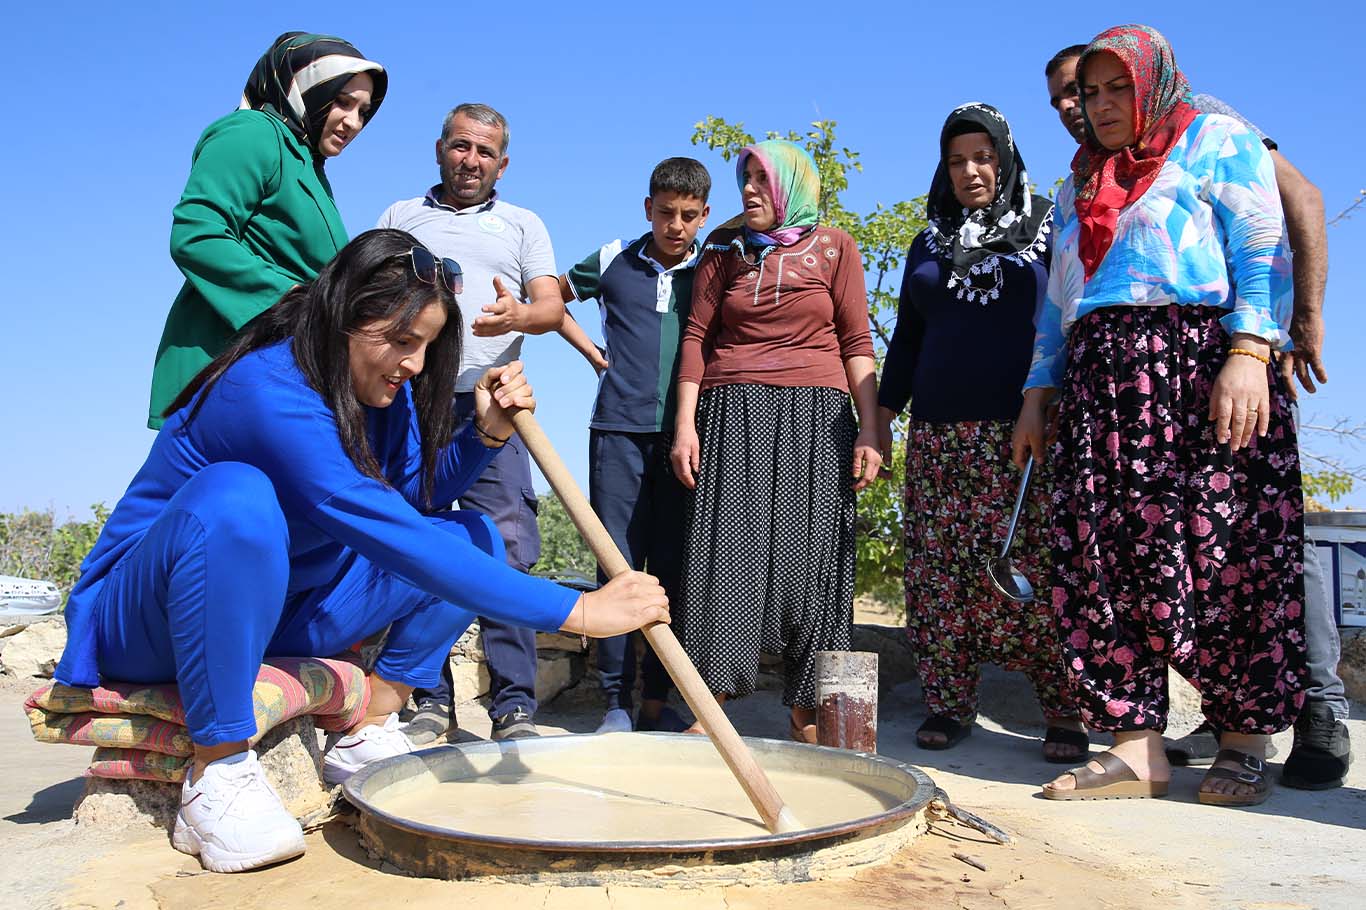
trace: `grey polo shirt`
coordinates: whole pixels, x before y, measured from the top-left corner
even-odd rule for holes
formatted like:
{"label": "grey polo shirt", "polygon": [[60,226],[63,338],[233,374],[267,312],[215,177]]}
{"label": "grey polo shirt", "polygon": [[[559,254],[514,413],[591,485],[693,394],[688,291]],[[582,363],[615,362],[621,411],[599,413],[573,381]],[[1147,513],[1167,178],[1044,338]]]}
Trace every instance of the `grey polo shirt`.
{"label": "grey polo shirt", "polygon": [[541,219],[531,211],[502,201],[495,192],[484,204],[458,209],[438,202],[439,185],[422,197],[399,201],[389,207],[380,218],[376,227],[401,229],[412,234],[435,255],[456,259],[464,272],[464,291],[459,298],[464,334],[460,370],[456,386],[457,392],[469,392],[487,368],[504,364],[520,357],[523,333],[515,332],[493,337],[474,337],[470,327],[483,308],[496,300],[492,279],[500,276],[508,292],[525,301],[527,284],[536,277],[558,277],[549,235]]}

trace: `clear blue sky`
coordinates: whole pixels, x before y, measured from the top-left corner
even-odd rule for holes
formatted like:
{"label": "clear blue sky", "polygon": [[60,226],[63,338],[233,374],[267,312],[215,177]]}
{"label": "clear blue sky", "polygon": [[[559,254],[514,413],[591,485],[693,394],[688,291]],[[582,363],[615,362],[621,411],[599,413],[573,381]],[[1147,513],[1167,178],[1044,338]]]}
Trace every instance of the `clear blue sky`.
{"label": "clear blue sky", "polygon": [[[230,3],[22,3],[7,13],[7,121],[0,149],[0,250],[3,321],[0,346],[0,511],[51,506],[80,516],[93,501],[115,502],[153,441],[144,421],[151,364],[165,316],[182,279],[166,254],[170,218],[201,129],[234,107],[251,64],[280,31],[301,29],[342,35],[391,71],[390,93],[376,119],[327,170],[350,232],[368,229],[388,203],[419,194],[437,179],[432,148],[443,112],[460,101],[485,101],[504,111],[512,123],[511,166],[499,189],[506,199],[538,211],[549,227],[561,271],[607,240],[645,231],[641,204],[651,166],[666,155],[695,154],[713,169],[713,225],[739,208],[730,166],[688,145],[693,124],[711,113],[742,122],[753,131],[799,129],[818,117],[835,118],[841,143],[861,152],[865,171],[853,177],[845,202],[859,212],[925,192],[935,163],[938,127],[951,107],[966,100],[987,100],[1006,112],[1034,179],[1046,187],[1066,169],[1073,148],[1047,104],[1041,68],[1052,52],[1120,21],[1095,4],[790,3],[776,21],[762,4],[327,4],[241,1]],[[1220,95],[1280,141],[1283,150],[1324,192],[1330,215],[1346,206],[1366,183],[1361,164],[1366,135],[1360,68],[1366,17],[1359,2],[1295,2],[1292,13],[1269,18],[1264,4],[1184,1],[1138,4],[1131,13],[1166,33],[1196,89]],[[1306,416],[1366,418],[1360,390],[1366,385],[1366,212],[1329,233],[1332,260],[1327,300],[1329,385],[1306,405]],[[540,393],[542,422],[577,475],[585,476],[588,414],[595,387],[592,370],[554,335],[527,344],[528,370]],[[1366,488],[1345,501],[1366,508]]]}

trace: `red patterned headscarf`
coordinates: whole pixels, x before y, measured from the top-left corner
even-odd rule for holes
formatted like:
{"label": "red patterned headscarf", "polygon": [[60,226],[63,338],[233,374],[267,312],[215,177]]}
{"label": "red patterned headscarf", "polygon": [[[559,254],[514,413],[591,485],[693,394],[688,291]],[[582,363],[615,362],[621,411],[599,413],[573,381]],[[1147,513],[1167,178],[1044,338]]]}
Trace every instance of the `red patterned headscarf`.
{"label": "red patterned headscarf", "polygon": [[1082,85],[1085,66],[1093,55],[1107,51],[1120,59],[1133,84],[1134,144],[1114,152],[1098,143],[1088,115],[1086,119],[1086,137],[1072,162],[1080,235],[1079,254],[1089,280],[1113,243],[1119,212],[1142,196],[1156,178],[1168,154],[1196,116],[1189,84],[1177,65],[1174,54],[1165,37],[1149,26],[1129,25],[1107,29],[1093,39],[1079,59],[1077,68],[1078,84]]}

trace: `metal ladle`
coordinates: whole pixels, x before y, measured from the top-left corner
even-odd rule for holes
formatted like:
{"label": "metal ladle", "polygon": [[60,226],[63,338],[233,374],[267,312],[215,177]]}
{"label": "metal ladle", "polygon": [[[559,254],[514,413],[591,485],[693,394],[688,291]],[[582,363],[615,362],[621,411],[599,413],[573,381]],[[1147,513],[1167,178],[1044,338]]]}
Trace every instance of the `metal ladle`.
{"label": "metal ladle", "polygon": [[1000,554],[987,561],[987,573],[993,584],[1002,595],[1017,603],[1028,603],[1034,601],[1035,593],[1030,581],[1010,562],[1009,553],[1016,535],[1018,521],[1026,496],[1034,464],[1032,452],[1025,463],[1014,507]]}

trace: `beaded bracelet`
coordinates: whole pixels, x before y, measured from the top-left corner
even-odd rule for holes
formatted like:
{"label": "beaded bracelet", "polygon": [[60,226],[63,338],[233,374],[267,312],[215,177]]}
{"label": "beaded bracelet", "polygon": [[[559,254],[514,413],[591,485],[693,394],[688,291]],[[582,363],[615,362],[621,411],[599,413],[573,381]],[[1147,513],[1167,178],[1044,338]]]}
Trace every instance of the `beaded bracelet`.
{"label": "beaded bracelet", "polygon": [[509,441],[510,437],[501,438],[489,433],[475,420],[473,424],[477,434],[485,439],[498,443],[500,445],[504,445]]}
{"label": "beaded bracelet", "polygon": [[1231,355],[1241,355],[1250,357],[1266,365],[1270,365],[1270,358],[1251,350],[1240,348],[1231,348],[1228,353]]}

